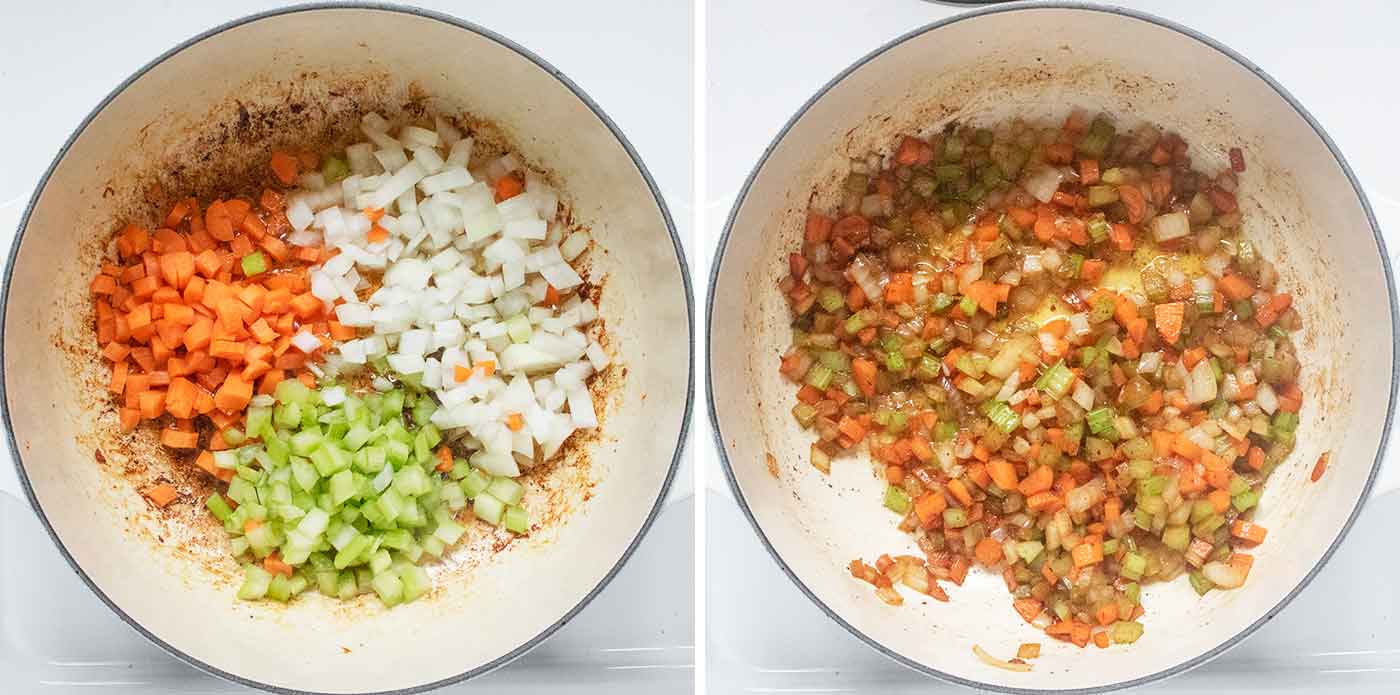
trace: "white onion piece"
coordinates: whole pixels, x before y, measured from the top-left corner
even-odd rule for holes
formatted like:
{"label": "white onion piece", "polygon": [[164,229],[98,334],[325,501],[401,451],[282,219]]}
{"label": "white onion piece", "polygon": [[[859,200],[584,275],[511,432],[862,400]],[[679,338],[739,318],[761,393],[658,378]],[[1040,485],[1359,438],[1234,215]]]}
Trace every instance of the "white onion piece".
{"label": "white onion piece", "polygon": [[1197,405],[1213,400],[1217,394],[1217,385],[1214,372],[1209,361],[1202,359],[1191,369],[1188,375],[1185,388],[1187,400],[1192,404]]}
{"label": "white onion piece", "polygon": [[291,344],[306,354],[313,352],[321,347],[320,340],[314,335],[308,331],[303,329],[291,338]]}
{"label": "white onion piece", "polygon": [[1065,175],[1062,169],[1048,166],[1041,166],[1028,173],[1021,183],[1022,187],[1031,195],[1042,203],[1048,203],[1058,189]]}
{"label": "white onion piece", "polygon": [[1156,216],[1152,221],[1153,235],[1155,240],[1162,242],[1184,237],[1190,235],[1190,226],[1188,214],[1183,211],[1179,211]]}

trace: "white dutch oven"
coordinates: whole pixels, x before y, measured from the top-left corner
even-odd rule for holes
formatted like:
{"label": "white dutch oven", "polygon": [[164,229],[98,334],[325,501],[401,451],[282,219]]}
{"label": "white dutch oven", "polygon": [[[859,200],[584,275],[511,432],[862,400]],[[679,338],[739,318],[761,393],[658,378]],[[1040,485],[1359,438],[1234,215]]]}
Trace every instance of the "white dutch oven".
{"label": "white dutch oven", "polygon": [[[716,435],[735,495],[776,560],[806,594],[853,634],[905,665],[960,684],[1008,692],[1096,691],[1149,682],[1196,666],[1230,648],[1276,614],[1311,580],[1339,544],[1375,483],[1395,395],[1395,292],[1379,232],[1361,189],[1329,138],[1292,97],[1245,59],[1200,34],[1153,17],[1111,8],[1055,3],[999,6],[921,28],[870,54],[832,80],[795,115],[760,160],[735,205],[714,263],[708,318],[708,383]],[[1306,394],[1297,450],[1270,480],[1257,517],[1270,531],[1245,588],[1197,597],[1184,580],[1147,588],[1146,634],[1134,645],[1087,651],[1047,638],[1015,615],[1001,578],[976,571],[964,587],[950,589],[951,603],[909,601],[901,608],[888,607],[845,571],[849,560],[918,550],[880,503],[883,486],[865,460],[838,459],[829,478],[806,463],[812,435],[799,429],[790,414],[795,392],[777,372],[778,358],[791,342],[787,307],[776,287],[788,252],[799,247],[806,209],[834,207],[850,158],[888,149],[900,133],[925,133],[954,119],[991,122],[1019,115],[1062,118],[1072,106],[1155,122],[1186,137],[1193,159],[1209,171],[1226,166],[1226,148],[1241,146],[1249,166],[1240,183],[1247,232],[1280,267],[1284,285],[1294,289],[1305,321],[1300,353]],[[1025,641],[1046,645],[1031,674],[1010,672],[983,665],[971,653],[973,644],[1006,659]],[[1308,474],[1323,451],[1331,451],[1331,467],[1318,484]],[[764,463],[768,452],[779,462],[776,478]]]}
{"label": "white dutch oven", "polygon": [[[657,514],[680,455],[692,395],[690,290],[681,248],[659,192],[623,135],[579,89],[541,59],[489,31],[437,14],[379,5],[298,7],[236,21],[199,36],[155,60],[119,87],[83,122],[46,173],[20,225],[6,278],[3,326],[3,409],[25,492],[66,558],[98,596],[141,633],[195,666],[241,683],[282,692],[410,692],[450,683],[488,671],[533,647],[577,613],[617,572]],[[394,116],[423,107],[445,114],[469,114],[482,142],[497,136],[556,179],[578,222],[592,229],[599,248],[590,253],[591,277],[603,285],[601,309],[615,357],[601,432],[530,484],[535,509],[549,509],[530,537],[512,542],[479,526],[436,574],[437,588],[426,599],[388,611],[370,597],[348,607],[309,593],[287,606],[238,602],[233,595],[238,570],[195,494],[206,493],[182,465],[131,453],[119,440],[95,355],[86,285],[98,266],[102,243],[120,221],[155,213],[142,198],[189,191],[216,192],[264,162],[273,145],[315,146],[329,133],[352,137],[353,119],[366,108]],[[190,492],[167,513],[151,511],[135,490],[141,481],[163,476]]]}

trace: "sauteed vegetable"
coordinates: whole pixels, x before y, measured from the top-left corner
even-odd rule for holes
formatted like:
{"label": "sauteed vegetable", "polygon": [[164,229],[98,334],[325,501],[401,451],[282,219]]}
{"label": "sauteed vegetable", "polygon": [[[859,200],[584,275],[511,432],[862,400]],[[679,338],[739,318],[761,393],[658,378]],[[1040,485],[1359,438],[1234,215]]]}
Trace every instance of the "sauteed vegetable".
{"label": "sauteed vegetable", "polygon": [[[270,154],[268,186],[257,196],[177,201],[154,232],[132,223],[116,234],[114,257],[91,283],[101,355],[112,363],[109,390],[117,395],[123,432],[152,422],[166,447],[189,453],[192,463],[229,486],[204,502],[230,535],[232,554],[246,564],[239,598],[287,600],[309,587],[345,600],[373,590],[388,607],[428,592],[432,582],[420,563],[456,544],[476,518],[519,535],[531,530],[520,475],[556,454],[575,431],[598,426],[589,381],[609,364],[585,279],[573,266],[592,241],[560,220],[558,194],[512,154],[473,162],[473,140],[439,117],[431,129],[408,124],[391,136],[389,122],[371,112],[360,124],[367,141],[324,156],[280,151]],[[182,492],[164,481],[142,491],[159,508],[180,501]]]}
{"label": "sauteed vegetable", "polygon": [[960,584],[974,566],[1002,575],[1019,615],[1051,636],[1080,645],[1135,642],[1142,633],[1141,585],[1183,577],[1198,593],[1242,587],[1268,530],[1250,521],[1269,475],[1292,451],[1303,398],[1292,334],[1302,326],[1291,294],[1278,286],[1278,272],[1242,234],[1236,177],[1245,170],[1243,152],[1230,150],[1230,168],[1211,175],[1193,168],[1186,142],[1149,124],[1127,129],[1111,118],[1075,112],[1061,125],[1043,126],[1017,121],[982,127],[952,124],[930,137],[904,136],[891,156],[853,162],[838,207],[809,211],[801,250],[791,254],[780,287],[792,310],[793,342],[779,368],[798,388],[793,416],[816,434],[809,460],[822,473],[855,449],[867,448],[887,486],[883,501],[925,556],[882,556],[872,565],[855,559],[849,570],[891,605],[902,603],[896,584],[948,601],[940,580]]}

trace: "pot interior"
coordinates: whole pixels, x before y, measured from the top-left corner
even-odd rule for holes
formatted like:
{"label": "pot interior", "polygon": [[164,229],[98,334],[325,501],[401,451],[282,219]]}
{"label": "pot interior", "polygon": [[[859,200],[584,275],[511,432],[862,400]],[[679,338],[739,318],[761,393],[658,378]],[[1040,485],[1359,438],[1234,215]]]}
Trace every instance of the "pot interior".
{"label": "pot interior", "polygon": [[[689,287],[670,221],[646,175],[609,123],[551,69],[483,32],[415,12],[357,8],[318,8],[260,17],[229,27],[187,45],[133,78],[83,125],[40,189],[13,256],[4,329],[5,397],[18,456],[35,502],[63,548],[99,593],[134,625],[195,664],[263,686],[322,692],[370,692],[422,686],[501,664],[559,625],[603,583],[646,527],[671,477],[689,403]],[[587,256],[615,364],[601,377],[608,391],[601,429],[529,482],[537,526],[527,539],[479,527],[436,573],[437,587],[426,599],[388,611],[370,596],[344,605],[309,592],[288,606],[234,600],[241,572],[201,504],[211,488],[183,463],[153,453],[152,438],[120,437],[105,387],[107,369],[96,354],[87,284],[97,270],[109,235],[127,220],[153,224],[174,197],[238,192],[276,145],[311,150],[361,137],[354,126],[368,109],[402,122],[435,113],[456,117],[489,150],[505,143],[557,183],[576,223],[591,230],[598,244]],[[158,478],[173,480],[185,495],[167,510],[151,511],[136,489]]]}
{"label": "pot interior", "polygon": [[[1267,617],[1309,577],[1341,535],[1362,499],[1383,441],[1392,394],[1393,294],[1376,232],[1358,190],[1317,130],[1270,84],[1220,49],[1154,21],[1111,10],[1024,7],[952,21],[901,40],[849,70],[804,109],[759,166],[735,209],[712,287],[709,376],[719,438],[739,494],[776,555],[817,602],[864,638],[911,665],[957,680],[1000,689],[1061,690],[1121,684],[1193,665]],[[1146,634],[1135,645],[1085,652],[1045,636],[1018,618],[1001,578],[978,570],[942,604],[905,591],[905,606],[887,607],[845,569],[852,559],[871,561],[883,553],[921,553],[881,503],[884,487],[866,456],[837,458],[829,478],[808,465],[812,434],[801,430],[790,413],[796,389],[777,373],[779,357],[791,344],[788,307],[777,288],[790,252],[800,247],[806,209],[835,210],[851,158],[890,153],[898,135],[933,131],[953,120],[991,125],[1017,116],[1059,122],[1075,107],[1113,115],[1121,131],[1146,120],[1184,136],[1196,166],[1212,172],[1228,166],[1226,149],[1240,146],[1249,167],[1239,181],[1246,233],[1281,270],[1280,285],[1293,291],[1306,325],[1298,338],[1306,398],[1296,452],[1274,474],[1255,518],[1270,530],[1244,589],[1197,597],[1184,579],[1145,588]],[[973,644],[1006,659],[1025,641],[1045,645],[1032,673],[1009,673],[982,664],[972,655]],[[1323,451],[1331,451],[1331,468],[1318,484],[1309,482],[1310,469]],[[777,457],[777,476],[769,474],[764,454]]]}

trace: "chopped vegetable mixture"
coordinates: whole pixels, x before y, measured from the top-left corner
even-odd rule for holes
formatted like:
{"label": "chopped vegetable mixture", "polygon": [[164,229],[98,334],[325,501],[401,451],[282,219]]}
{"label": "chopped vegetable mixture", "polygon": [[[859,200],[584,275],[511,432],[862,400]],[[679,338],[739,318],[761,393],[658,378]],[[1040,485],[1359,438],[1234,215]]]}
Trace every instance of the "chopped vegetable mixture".
{"label": "chopped vegetable mixture", "polygon": [[[530,531],[522,473],[554,456],[575,431],[598,426],[589,380],[608,365],[584,278],[571,266],[591,245],[590,237],[560,222],[558,193],[511,154],[473,163],[473,139],[439,117],[430,129],[407,124],[391,136],[389,122],[371,112],[360,123],[367,141],[327,156],[279,151],[270,154],[268,186],[257,196],[177,201],[154,231],[129,223],[114,238],[115,255],[92,281],[98,346],[111,367],[110,384],[123,432],[151,423],[165,445],[228,486],[203,503],[230,535],[232,555],[246,566],[238,598],[286,601],[310,587],[342,600],[374,591],[387,607],[416,599],[433,585],[423,562],[443,556],[477,519],[522,535]],[[182,492],[161,481],[141,491],[158,508],[180,502]]]}
{"label": "chopped vegetable mixture", "polygon": [[903,603],[896,584],[947,602],[941,580],[960,585],[974,565],[1003,577],[1018,615],[1051,636],[1080,646],[1135,642],[1142,633],[1142,585],[1184,577],[1198,593],[1242,587],[1267,530],[1250,520],[1268,476],[1292,451],[1303,398],[1292,335],[1302,322],[1275,269],[1242,234],[1236,175],[1245,170],[1243,152],[1230,150],[1231,167],[1212,175],[1193,169],[1186,142],[1149,124],[1126,130],[1111,118],[1075,112],[1061,125],[1039,126],[1017,120],[987,128],[952,124],[930,137],[903,136],[891,156],[853,162],[839,207],[809,211],[801,251],[792,253],[780,287],[792,310],[793,346],[781,357],[780,372],[798,387],[793,416],[817,435],[809,453],[812,466],[828,474],[834,461],[865,444],[887,486],[883,502],[925,555],[882,556],[872,565],[855,559],[849,569],[889,604]]}

